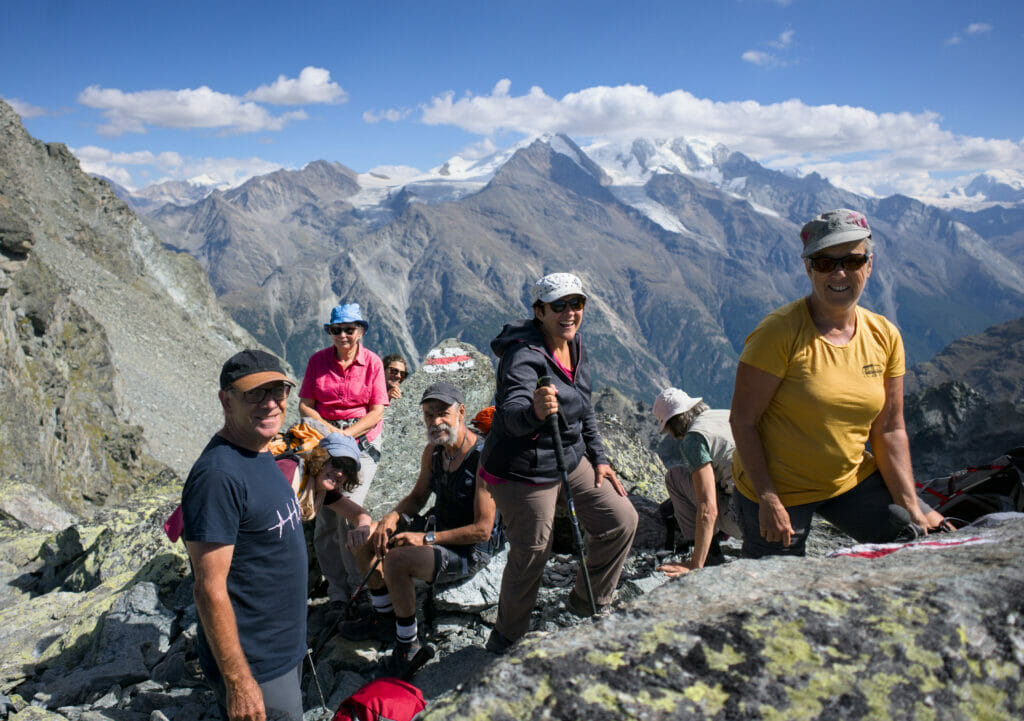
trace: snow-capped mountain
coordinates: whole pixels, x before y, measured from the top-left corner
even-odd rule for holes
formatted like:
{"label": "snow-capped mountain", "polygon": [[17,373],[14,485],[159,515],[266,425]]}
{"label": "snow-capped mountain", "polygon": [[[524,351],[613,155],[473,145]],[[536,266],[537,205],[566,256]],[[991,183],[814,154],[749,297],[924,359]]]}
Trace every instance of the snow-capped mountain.
{"label": "snow-capped mountain", "polygon": [[414,359],[444,337],[461,337],[483,349],[504,323],[527,313],[523,297],[530,282],[547,271],[574,270],[594,289],[584,332],[596,362],[595,377],[638,397],[653,396],[659,386],[673,382],[721,404],[728,403],[737,356],[747,334],[768,311],[806,293],[806,275],[799,257],[799,226],[825,208],[851,207],[868,213],[876,240],[876,265],[864,302],[894,320],[903,330],[911,361],[926,360],[952,340],[1024,313],[1024,256],[1013,240],[997,245],[943,211],[902,196],[876,200],[842,190],[816,174],[801,177],[770,170],[743,155],[702,139],[636,140],[582,147],[566,136],[550,135],[482,157],[456,157],[426,173],[399,167],[358,174],[337,163],[317,160],[298,171],[276,171],[187,206],[168,205],[150,214],[150,221],[167,245],[194,255],[207,269],[214,288],[237,321],[299,369],[324,340],[319,326],[330,307],[340,300],[359,301],[370,319],[367,346],[385,353],[398,349]]}
{"label": "snow-capped mountain", "polygon": [[117,195],[139,213],[148,214],[168,204],[180,206],[191,205],[201,200],[216,190],[227,190],[231,185],[218,182],[207,176],[201,176],[185,181],[165,181],[144,187],[136,191],[130,191],[107,178],[97,176],[109,182]]}

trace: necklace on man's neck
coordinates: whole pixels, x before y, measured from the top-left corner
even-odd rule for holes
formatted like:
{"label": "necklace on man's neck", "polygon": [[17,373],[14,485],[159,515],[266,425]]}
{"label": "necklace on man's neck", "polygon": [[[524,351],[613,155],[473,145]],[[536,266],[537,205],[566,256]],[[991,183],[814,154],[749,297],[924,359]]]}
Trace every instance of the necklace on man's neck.
{"label": "necklace on man's neck", "polygon": [[447,470],[451,470],[451,466],[457,457],[458,458],[461,454],[465,443],[469,436],[468,430],[464,430],[463,438],[458,444],[454,452],[450,456],[447,451],[447,446],[442,446],[442,453],[445,464]]}

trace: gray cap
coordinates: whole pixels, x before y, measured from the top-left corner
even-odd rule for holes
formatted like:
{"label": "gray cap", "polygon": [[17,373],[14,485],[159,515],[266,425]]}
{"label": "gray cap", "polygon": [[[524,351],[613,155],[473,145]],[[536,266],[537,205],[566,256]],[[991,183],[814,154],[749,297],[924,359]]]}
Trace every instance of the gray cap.
{"label": "gray cap", "polygon": [[348,458],[354,461],[356,470],[361,470],[360,452],[357,441],[349,436],[335,432],[327,435],[319,441],[319,446],[325,448],[332,457],[339,458]]}
{"label": "gray cap", "polygon": [[430,385],[424,392],[420,402],[421,404],[431,400],[438,400],[451,405],[464,403],[462,392],[457,387],[450,383],[442,381]]}
{"label": "gray cap", "polygon": [[801,257],[807,258],[826,248],[841,244],[865,239],[871,236],[871,231],[866,218],[862,213],[849,209],[841,208],[822,213],[804,225],[800,234],[804,247]]}

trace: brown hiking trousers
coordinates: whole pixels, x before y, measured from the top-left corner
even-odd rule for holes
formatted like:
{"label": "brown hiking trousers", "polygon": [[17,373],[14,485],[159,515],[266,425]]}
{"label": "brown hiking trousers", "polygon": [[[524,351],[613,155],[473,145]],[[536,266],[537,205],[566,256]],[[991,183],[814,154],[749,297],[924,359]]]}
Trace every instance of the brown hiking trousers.
{"label": "brown hiking trousers", "polygon": [[[558,482],[536,485],[508,481],[489,486],[505,527],[510,546],[501,586],[496,628],[507,640],[516,641],[528,631],[545,564],[549,556],[556,505],[562,484]],[[638,514],[628,499],[619,495],[607,480],[595,489],[595,470],[585,457],[569,475],[569,483],[578,517],[587,534],[587,567],[598,607],[610,603],[637,528]],[[574,593],[581,599],[588,598],[582,574],[578,574]]]}

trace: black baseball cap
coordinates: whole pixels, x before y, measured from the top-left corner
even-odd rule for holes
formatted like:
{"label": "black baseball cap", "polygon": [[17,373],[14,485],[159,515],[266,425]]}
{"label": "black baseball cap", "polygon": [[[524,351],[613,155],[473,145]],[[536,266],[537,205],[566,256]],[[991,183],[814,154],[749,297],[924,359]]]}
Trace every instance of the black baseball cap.
{"label": "black baseball cap", "polygon": [[444,381],[432,384],[425,390],[421,399],[421,404],[431,400],[438,400],[447,403],[448,405],[464,403],[462,392],[454,385]]}
{"label": "black baseball cap", "polygon": [[241,391],[246,391],[257,387],[271,381],[282,381],[292,386],[296,385],[286,375],[278,358],[270,353],[256,349],[248,349],[235,354],[224,363],[220,376],[220,386],[222,391],[233,387]]}

